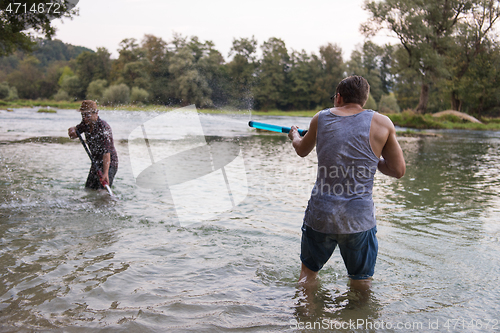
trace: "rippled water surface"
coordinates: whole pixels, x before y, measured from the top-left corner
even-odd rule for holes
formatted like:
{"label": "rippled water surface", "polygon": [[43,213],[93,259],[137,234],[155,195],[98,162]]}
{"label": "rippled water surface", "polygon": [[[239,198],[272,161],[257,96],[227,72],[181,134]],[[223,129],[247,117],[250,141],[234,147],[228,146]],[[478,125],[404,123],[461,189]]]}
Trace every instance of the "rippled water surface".
{"label": "rippled water surface", "polygon": [[[235,208],[206,221],[186,225],[179,222],[174,204],[168,192],[137,187],[131,168],[127,139],[133,129],[159,114],[151,112],[105,111],[100,114],[113,128],[120,164],[113,189],[119,200],[112,200],[106,194],[84,190],[83,186],[90,163],[80,143],[66,139],[67,128],[79,123],[79,113],[61,109],[55,114],[43,114],[31,109],[17,109],[12,112],[0,111],[0,332],[58,331],[72,332],[116,331],[133,332],[261,332],[334,329],[343,325],[353,331],[500,331],[499,303],[500,249],[500,132],[445,131],[436,137],[399,138],[407,163],[407,173],[400,181],[376,173],[374,193],[377,209],[379,252],[371,294],[365,301],[349,290],[346,272],[338,250],[320,273],[321,285],[315,295],[309,295],[296,286],[300,268],[300,229],[302,217],[315,177],[315,152],[303,160],[295,154],[285,134],[256,133],[246,126],[250,115],[202,115],[201,119],[212,140],[236,140],[242,152],[248,184],[248,195]],[[310,119],[283,117],[252,117],[257,120],[278,124],[307,127]]]}

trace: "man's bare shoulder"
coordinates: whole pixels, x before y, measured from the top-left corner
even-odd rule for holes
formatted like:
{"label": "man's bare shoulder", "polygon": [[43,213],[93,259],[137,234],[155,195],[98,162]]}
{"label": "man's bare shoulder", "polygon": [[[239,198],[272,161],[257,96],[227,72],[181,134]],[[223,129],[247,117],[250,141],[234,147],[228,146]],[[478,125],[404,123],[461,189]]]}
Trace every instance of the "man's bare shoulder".
{"label": "man's bare shoulder", "polygon": [[393,124],[391,120],[387,116],[377,113],[376,112],[373,116],[370,131],[370,141],[374,152],[376,156],[380,156],[384,147],[391,136],[395,136],[395,129]]}
{"label": "man's bare shoulder", "polygon": [[389,131],[395,130],[394,124],[392,122],[389,117],[388,117],[377,112],[375,112],[373,116],[373,122],[375,126],[376,124],[377,129],[382,129],[391,130]]}

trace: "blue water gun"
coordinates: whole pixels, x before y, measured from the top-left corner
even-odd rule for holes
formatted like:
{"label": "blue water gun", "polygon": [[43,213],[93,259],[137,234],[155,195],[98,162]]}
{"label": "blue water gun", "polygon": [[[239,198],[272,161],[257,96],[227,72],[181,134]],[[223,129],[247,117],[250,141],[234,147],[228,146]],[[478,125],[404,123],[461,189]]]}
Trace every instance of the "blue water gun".
{"label": "blue water gun", "polygon": [[[290,127],[283,127],[275,125],[264,123],[252,121],[249,121],[249,126],[255,128],[265,130],[282,133],[289,133],[291,129]],[[307,130],[299,129],[298,130],[298,134],[299,132],[300,136],[304,136],[307,132]]]}

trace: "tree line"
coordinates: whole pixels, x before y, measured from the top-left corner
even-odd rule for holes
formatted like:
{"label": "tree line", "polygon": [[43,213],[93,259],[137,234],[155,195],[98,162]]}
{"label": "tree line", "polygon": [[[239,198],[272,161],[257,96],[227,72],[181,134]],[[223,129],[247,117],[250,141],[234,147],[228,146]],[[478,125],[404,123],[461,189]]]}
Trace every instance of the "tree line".
{"label": "tree line", "polygon": [[[153,35],[145,35],[142,40],[126,39],[119,44],[117,59],[112,59],[107,48],[98,48],[96,52],[84,48],[67,45],[58,41],[40,40],[33,54],[20,50],[13,54],[0,58],[0,99],[26,98],[31,99],[43,98],[61,100],[93,99],[102,104],[140,103],[144,104],[181,105],[196,104],[200,108],[228,107],[242,109],[273,110],[312,110],[331,106],[330,97],[340,79],[353,74],[365,76],[371,85],[370,99],[365,107],[388,113],[411,109],[421,113],[453,109],[480,116],[500,116],[500,49],[493,29],[500,13],[498,0],[436,0],[431,3],[414,0],[385,0],[365,3],[365,8],[370,14],[370,19],[361,28],[367,39],[344,61],[340,45],[327,43],[316,52],[289,50],[282,39],[273,37],[259,44],[255,38],[235,38],[226,60],[212,42],[175,34],[168,42]],[[391,30],[401,43],[393,45],[375,45],[369,38],[380,29]],[[63,54],[62,49],[72,50]]]}
{"label": "tree line", "polygon": [[227,106],[243,109],[254,109],[307,110],[331,104],[330,97],[336,85],[345,75],[346,65],[342,58],[342,51],[338,46],[330,44],[321,47],[318,55],[295,51],[289,52],[283,40],[272,37],[261,45],[262,57],[257,59],[258,46],[254,37],[234,39],[229,56],[231,60],[227,62],[211,41],[201,41],[196,37],[187,37],[175,34],[169,43],[154,35],[147,35],[139,42],[133,38],[123,40],[119,46],[117,59],[112,59],[108,50],[99,47],[96,52],[83,49],[72,59],[60,55],[63,46],[76,48],[58,41],[42,40],[38,42],[38,47],[34,53],[19,52],[0,59],[0,79],[16,89],[20,99],[53,98],[59,100],[76,100],[87,98],[96,100],[103,104],[142,103],[169,105],[184,105],[195,104],[199,107],[222,107]]}

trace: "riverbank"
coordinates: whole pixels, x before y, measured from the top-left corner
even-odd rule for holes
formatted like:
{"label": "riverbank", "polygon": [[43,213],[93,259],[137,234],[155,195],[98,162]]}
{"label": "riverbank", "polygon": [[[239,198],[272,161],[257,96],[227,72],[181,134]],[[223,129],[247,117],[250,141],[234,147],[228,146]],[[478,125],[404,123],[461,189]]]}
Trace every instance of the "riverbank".
{"label": "riverbank", "polygon": [[[403,113],[386,114],[396,126],[418,129],[456,129],[479,130],[500,130],[500,118],[492,118],[480,117],[480,123],[472,122],[452,114],[448,114],[438,117],[433,116],[433,114],[418,114],[408,111],[401,112]],[[32,107],[32,108],[47,107],[58,109],[79,109],[81,102],[62,102],[47,100],[38,101],[28,100],[19,100],[8,102],[0,100],[0,109],[6,110],[10,111],[15,108]],[[162,112],[167,112],[180,108],[177,106],[147,105],[122,105],[120,106],[100,106],[101,110],[151,111]],[[289,111],[272,110],[268,111],[258,111],[252,110],[250,114],[261,116],[284,116],[307,117],[313,117],[317,112],[317,110]],[[209,113],[213,114],[242,112],[240,113],[249,113],[248,110],[237,111],[228,109],[198,109],[202,113]]]}
{"label": "riverbank", "polygon": [[418,129],[456,129],[479,130],[500,130],[500,118],[489,118],[483,117],[479,119],[482,122],[472,122],[454,115],[446,114],[439,117],[436,117],[431,114],[418,114],[406,111],[405,112],[394,114],[386,114],[396,126]]}
{"label": "riverbank", "polygon": [[8,101],[0,100],[0,110],[5,110],[17,108],[21,108],[32,107],[30,108],[48,107],[62,109],[75,109],[80,107],[81,102],[56,101],[48,100],[22,100]]}
{"label": "riverbank", "polygon": [[[406,111],[401,113],[386,114],[396,126],[417,129],[456,129],[479,130],[500,130],[500,118],[489,118],[483,117],[480,119],[481,123],[468,121],[468,120],[455,115],[447,114],[437,117],[433,116],[433,114],[417,114],[413,112]],[[316,110],[312,111],[289,111],[289,112],[274,110],[276,111],[252,111],[252,115],[285,116],[290,116],[313,117],[317,112]]]}

